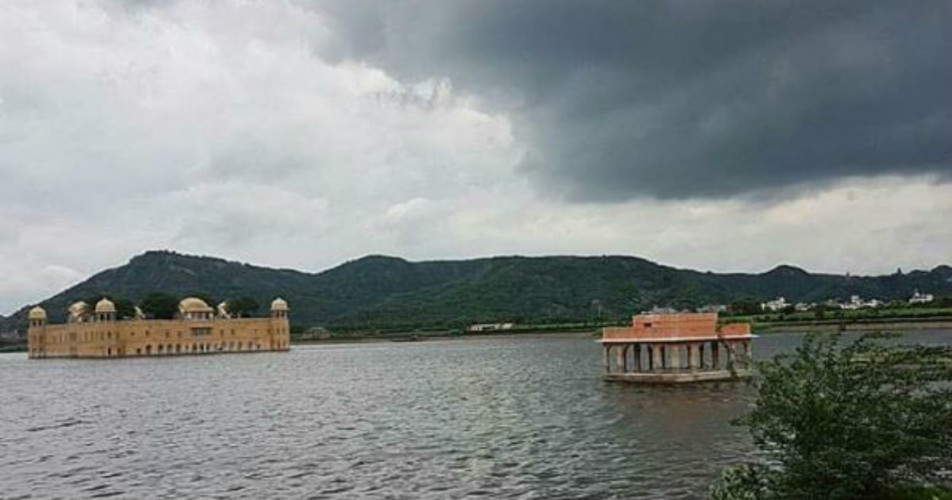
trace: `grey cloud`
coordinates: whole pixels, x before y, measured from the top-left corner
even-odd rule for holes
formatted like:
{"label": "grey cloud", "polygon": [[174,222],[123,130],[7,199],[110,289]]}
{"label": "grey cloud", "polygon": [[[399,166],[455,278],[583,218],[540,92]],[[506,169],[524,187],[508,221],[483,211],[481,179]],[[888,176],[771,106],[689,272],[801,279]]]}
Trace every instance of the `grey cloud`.
{"label": "grey cloud", "polygon": [[937,174],[947,180],[952,162],[952,66],[948,62],[952,46],[952,4],[944,1],[890,2],[693,2],[457,1],[423,0],[397,3],[330,2],[319,5],[335,19],[344,43],[335,47],[336,57],[368,60],[407,80],[448,75],[456,88],[481,96],[513,118],[517,136],[532,147],[523,168],[541,189],[574,199],[615,201],[644,196],[662,198],[718,197],[776,192],[795,186],[812,186],[854,176]]}
{"label": "grey cloud", "polygon": [[[0,312],[12,311],[148,248],[168,248],[284,267],[318,270],[368,253],[394,254],[413,259],[460,258],[498,254],[633,253],[676,266],[721,270],[765,270],[783,261],[827,272],[882,273],[949,262],[951,186],[936,184],[948,167],[948,10],[948,3],[738,3],[691,1],[680,3],[447,0],[249,2],[242,0],[80,0],[53,2],[14,0],[0,3],[0,67],[0,119]],[[538,192],[596,201],[646,197],[708,197],[686,203],[638,199],[623,204],[565,203]],[[880,174],[805,192],[796,190],[845,177]]]}

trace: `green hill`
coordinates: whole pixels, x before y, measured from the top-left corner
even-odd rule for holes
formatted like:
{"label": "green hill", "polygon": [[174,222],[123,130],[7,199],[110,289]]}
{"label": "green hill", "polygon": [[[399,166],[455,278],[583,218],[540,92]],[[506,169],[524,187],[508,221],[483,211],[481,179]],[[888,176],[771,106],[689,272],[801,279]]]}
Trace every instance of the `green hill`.
{"label": "green hill", "polygon": [[[296,326],[367,327],[452,327],[487,321],[543,322],[622,318],[655,305],[683,308],[742,299],[767,300],[781,295],[792,301],[819,301],[856,294],[888,300],[905,299],[917,289],[940,295],[952,294],[952,268],[943,265],[932,270],[872,277],[813,274],[785,264],[763,274],[718,274],[671,268],[632,256],[578,257],[496,257],[470,260],[414,262],[387,256],[367,256],[319,273],[261,267],[209,257],[184,255],[166,251],[151,251],[135,257],[125,265],[102,272],[42,302],[54,321],[62,321],[69,302],[103,294],[139,301],[150,292],[159,291],[179,296],[201,293],[219,300],[247,295],[266,306],[274,296],[282,296],[292,304],[292,321]],[[8,318],[0,318],[2,330],[24,329],[27,306]]]}

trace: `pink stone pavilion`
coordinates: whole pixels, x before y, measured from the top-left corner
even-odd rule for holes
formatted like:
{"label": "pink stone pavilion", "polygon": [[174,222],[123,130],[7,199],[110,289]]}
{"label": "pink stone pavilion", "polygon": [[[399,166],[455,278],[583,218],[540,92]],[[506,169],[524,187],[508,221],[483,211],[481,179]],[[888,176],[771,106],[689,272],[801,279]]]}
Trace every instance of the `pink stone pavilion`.
{"label": "pink stone pavilion", "polygon": [[603,329],[603,337],[600,341],[604,348],[606,380],[642,383],[681,383],[749,378],[752,374],[751,347],[752,336],[749,323],[735,323],[718,326],[718,313],[678,313],[674,314],[636,314],[631,327],[612,327]]}

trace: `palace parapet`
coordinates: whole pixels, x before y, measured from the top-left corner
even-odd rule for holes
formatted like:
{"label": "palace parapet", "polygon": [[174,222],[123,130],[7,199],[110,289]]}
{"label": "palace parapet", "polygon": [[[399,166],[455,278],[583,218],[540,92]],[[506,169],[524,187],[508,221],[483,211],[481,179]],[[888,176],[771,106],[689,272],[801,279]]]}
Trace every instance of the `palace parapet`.
{"label": "palace parapet", "polygon": [[97,302],[91,314],[86,303],[79,302],[69,306],[66,324],[49,325],[47,312],[39,306],[29,310],[28,351],[30,358],[99,358],[272,351],[288,351],[290,341],[288,303],[279,297],[271,303],[269,318],[232,318],[228,315],[219,314],[201,299],[190,297],[179,302],[177,319],[144,319],[139,311],[134,319],[118,320],[115,304],[105,298]]}

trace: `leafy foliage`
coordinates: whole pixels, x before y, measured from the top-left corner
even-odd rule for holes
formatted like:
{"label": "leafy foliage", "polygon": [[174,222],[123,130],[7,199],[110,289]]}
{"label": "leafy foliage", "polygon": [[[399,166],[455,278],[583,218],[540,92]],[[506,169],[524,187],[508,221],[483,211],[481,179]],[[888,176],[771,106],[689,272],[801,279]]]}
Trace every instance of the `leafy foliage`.
{"label": "leafy foliage", "polygon": [[178,311],[179,299],[172,295],[158,292],[154,292],[147,295],[142,301],[140,306],[143,312],[148,316],[157,319],[173,319]]}
{"label": "leafy foliage", "polygon": [[126,298],[118,297],[113,299],[112,299],[116,308],[118,318],[131,318],[135,317],[135,304],[130,300]]}
{"label": "leafy foliage", "polygon": [[796,352],[759,365],[763,377],[754,409],[738,423],[748,426],[756,445],[766,453],[768,467],[751,463],[728,471],[711,491],[714,499],[830,499],[887,498],[898,490],[939,480],[939,474],[952,468],[952,349],[944,347],[908,346],[883,335],[867,335],[843,347],[838,336],[807,336]]}
{"label": "leafy foliage", "polygon": [[713,500],[764,500],[770,498],[771,492],[770,475],[765,467],[759,464],[742,464],[724,470],[719,482],[712,489],[711,496]]}
{"label": "leafy foliage", "polygon": [[732,302],[729,307],[729,313],[736,315],[754,315],[762,313],[761,302],[753,299],[743,299]]}
{"label": "leafy foliage", "polygon": [[246,296],[242,296],[234,299],[229,299],[227,302],[228,311],[233,315],[237,317],[249,317],[254,315],[260,308],[258,302],[251,298]]}

